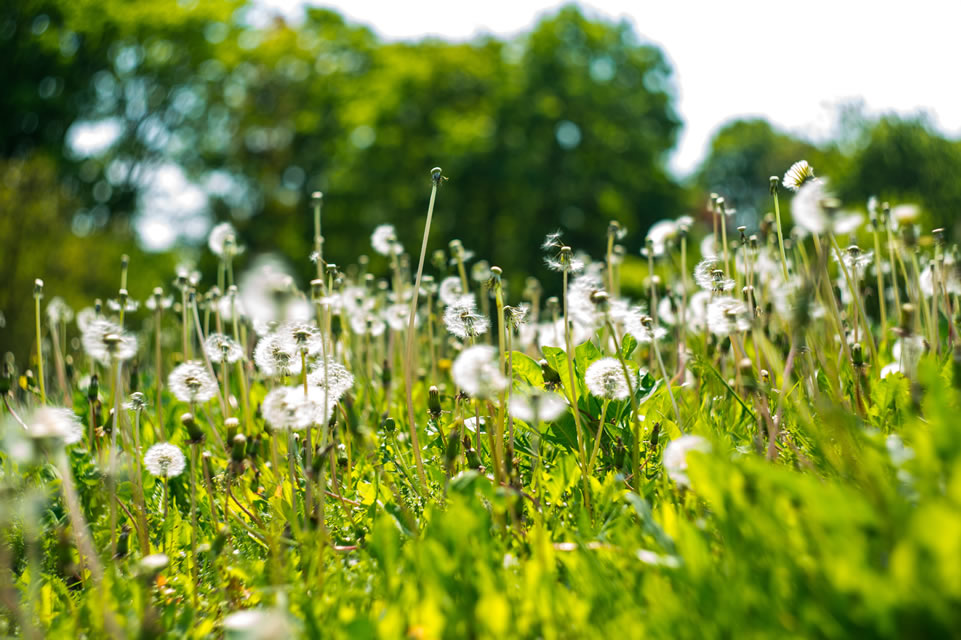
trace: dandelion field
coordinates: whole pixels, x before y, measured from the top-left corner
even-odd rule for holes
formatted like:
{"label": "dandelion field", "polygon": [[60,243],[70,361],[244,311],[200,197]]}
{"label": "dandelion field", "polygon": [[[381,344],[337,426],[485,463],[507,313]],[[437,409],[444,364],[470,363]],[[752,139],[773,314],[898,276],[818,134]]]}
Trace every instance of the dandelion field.
{"label": "dandelion field", "polygon": [[[390,224],[374,228],[370,246],[390,267],[375,273],[365,255],[349,266],[324,261],[323,195],[310,203],[314,254],[287,258],[316,264],[316,278],[302,287],[279,264],[247,256],[230,224],[215,226],[208,241],[220,267],[210,282],[184,268],[152,292],[127,292],[128,261],[118,268],[119,289],[76,314],[59,299],[57,282],[37,280],[33,301],[36,339],[31,362],[3,361],[0,379],[0,635],[15,637],[206,638],[951,637],[961,628],[961,344],[957,338],[961,266],[944,230],[923,229],[914,205],[869,202],[866,208],[842,206],[824,179],[802,160],[769,183],[774,214],[755,229],[736,228],[724,197],[712,194],[709,218],[664,220],[639,235],[611,222],[604,256],[587,256],[551,232],[540,249],[556,281],[510,290],[503,270],[478,261],[461,241],[430,232],[435,202],[456,186],[435,169],[424,183],[427,222],[421,247],[403,247]],[[623,296],[621,258],[639,247],[648,267],[642,296]]]}

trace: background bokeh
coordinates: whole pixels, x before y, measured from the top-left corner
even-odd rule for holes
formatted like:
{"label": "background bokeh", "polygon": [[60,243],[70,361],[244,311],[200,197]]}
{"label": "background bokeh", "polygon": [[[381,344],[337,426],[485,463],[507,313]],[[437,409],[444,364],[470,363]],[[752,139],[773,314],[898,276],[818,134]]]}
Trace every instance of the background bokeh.
{"label": "background bokeh", "polygon": [[[609,219],[628,227],[626,272],[646,268],[638,255],[646,228],[657,219],[688,214],[707,221],[704,205],[711,190],[723,194],[738,210],[736,223],[753,230],[771,205],[767,180],[803,157],[830,178],[847,207],[862,208],[870,194],[894,202],[919,202],[927,227],[947,226],[957,238],[956,219],[961,203],[961,143],[941,136],[924,117],[868,116],[855,102],[837,111],[839,137],[816,144],[779,130],[763,119],[733,121],[718,131],[700,168],[681,180],[665,164],[681,127],[673,74],[664,54],[629,24],[588,17],[575,6],[563,7],[515,38],[482,37],[463,44],[442,41],[388,42],[330,10],[306,9],[304,21],[249,21],[250,5],[242,1],[7,0],[0,9],[0,351],[26,358],[31,340],[33,279],[44,278],[47,298],[59,294],[77,309],[117,294],[121,253],[131,254],[130,294],[142,301],[155,286],[170,286],[175,265],[187,261],[211,276],[217,266],[204,249],[206,233],[215,222],[232,221],[248,250],[238,266],[263,251],[284,254],[305,285],[312,270],[310,192],[324,191],[325,258],[344,265],[369,252],[369,233],[378,223],[391,222],[408,248],[419,246],[429,189],[429,168],[440,164],[449,178],[439,197],[430,248],[443,248],[455,237],[480,258],[501,266],[517,294],[526,275],[544,276],[538,244],[544,233],[561,227],[571,245],[599,255]],[[373,270],[385,267],[372,256]]]}

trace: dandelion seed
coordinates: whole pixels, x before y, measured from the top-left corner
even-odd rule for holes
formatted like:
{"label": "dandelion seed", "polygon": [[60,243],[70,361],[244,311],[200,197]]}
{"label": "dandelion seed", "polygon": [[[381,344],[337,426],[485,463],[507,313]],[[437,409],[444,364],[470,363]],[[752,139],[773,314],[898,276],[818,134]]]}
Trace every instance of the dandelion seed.
{"label": "dandelion seed", "polygon": [[371,238],[371,242],[372,246],[379,254],[387,256],[403,254],[403,249],[398,240],[394,226],[390,224],[383,224],[376,227],[373,232]]}
{"label": "dandelion seed", "polygon": [[745,303],[731,297],[724,296],[716,298],[708,304],[707,315],[707,324],[710,331],[716,335],[723,336],[746,331],[750,329],[750,322],[749,309]]}
{"label": "dandelion seed", "polygon": [[203,403],[212,399],[218,390],[217,383],[208,373],[203,363],[196,361],[191,361],[180,364],[171,371],[167,381],[168,387],[175,397],[182,402],[197,403]]}
{"label": "dandelion seed", "polygon": [[712,448],[709,442],[700,436],[692,435],[685,435],[670,442],[665,449],[663,455],[663,466],[669,477],[679,486],[688,487],[690,483],[687,473],[688,467],[687,455],[691,452],[710,453]]}
{"label": "dandelion seed", "polygon": [[473,295],[463,295],[444,310],[443,319],[447,330],[453,335],[463,340],[469,339],[486,333],[489,329],[489,318],[477,314],[475,301]]}
{"label": "dandelion seed", "polygon": [[38,440],[44,440],[59,441],[66,445],[77,443],[83,438],[83,428],[81,422],[73,410],[68,408],[42,407],[33,412],[27,421],[27,435],[31,438]]}
{"label": "dandelion seed", "polygon": [[137,342],[135,337],[123,331],[121,327],[105,319],[98,319],[93,321],[83,330],[82,341],[84,349],[89,356],[103,364],[131,359],[136,353]]}
{"label": "dandelion seed", "polygon": [[209,359],[214,362],[226,361],[229,365],[235,363],[243,358],[243,349],[234,339],[226,335],[218,333],[212,333],[205,341],[204,348]]}
{"label": "dandelion seed", "polygon": [[456,385],[474,398],[491,398],[506,387],[508,382],[502,373],[497,361],[497,349],[488,345],[476,345],[464,350],[454,361],[451,370],[451,374]]}
{"label": "dandelion seed", "polygon": [[552,233],[547,234],[540,248],[545,251],[549,251],[559,249],[564,245],[561,240],[562,232],[558,230]]}
{"label": "dandelion seed", "polygon": [[168,443],[159,443],[150,447],[145,454],[143,459],[144,465],[148,472],[155,477],[161,477],[168,478],[180,475],[186,469],[186,462],[185,457],[181,449]]}
{"label": "dandelion seed", "polygon": [[257,367],[266,376],[284,376],[296,374],[301,371],[301,362],[296,344],[291,337],[283,335],[277,332],[271,332],[259,340],[254,351],[254,361]]}
{"label": "dandelion seed", "polygon": [[627,398],[629,394],[629,387],[621,364],[616,358],[606,357],[595,362],[588,367],[585,373],[585,383],[590,393],[596,397],[609,400],[622,400]]}

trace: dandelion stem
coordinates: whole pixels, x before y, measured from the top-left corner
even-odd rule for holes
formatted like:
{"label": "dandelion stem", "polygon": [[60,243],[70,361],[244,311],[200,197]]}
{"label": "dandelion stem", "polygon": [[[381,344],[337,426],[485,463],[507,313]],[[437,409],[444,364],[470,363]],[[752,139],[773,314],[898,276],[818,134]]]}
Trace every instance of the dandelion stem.
{"label": "dandelion stem", "polygon": [[432,170],[432,186],[427,215],[410,308],[406,341],[405,366],[405,387],[408,415],[408,421],[415,461],[420,481],[426,489],[427,480],[419,444],[412,396],[413,392],[413,377],[415,324],[417,305],[434,206],[438,187],[441,180],[441,171],[438,167]]}
{"label": "dandelion stem", "polygon": [[[41,405],[46,405],[46,399],[44,369],[44,361],[42,347],[41,318],[41,313],[40,302],[41,296],[39,292],[34,294],[35,301],[36,341],[37,348],[38,378]],[[42,291],[42,282],[38,288]]]}

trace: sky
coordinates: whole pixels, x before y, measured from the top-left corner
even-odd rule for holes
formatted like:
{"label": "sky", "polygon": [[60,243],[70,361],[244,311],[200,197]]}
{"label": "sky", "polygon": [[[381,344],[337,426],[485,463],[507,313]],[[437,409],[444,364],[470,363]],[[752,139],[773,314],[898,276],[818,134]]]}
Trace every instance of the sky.
{"label": "sky", "polygon": [[[684,125],[678,147],[670,159],[670,167],[681,177],[691,172],[705,156],[711,136],[726,122],[740,117],[763,116],[785,130],[818,141],[834,134],[838,106],[861,100],[868,116],[893,111],[906,115],[926,110],[935,125],[948,135],[961,136],[961,89],[957,82],[957,63],[961,61],[961,39],[956,28],[961,24],[961,0],[899,2],[850,0],[783,2],[736,0],[726,2],[677,0],[592,0],[579,3],[589,15],[630,22],[642,40],[660,46],[674,69],[678,110]],[[416,40],[430,35],[463,42],[484,33],[510,37],[528,30],[543,14],[553,12],[564,3],[538,0],[345,0],[309,2],[314,5],[333,8],[354,22],[367,25],[385,40]],[[296,21],[305,0],[258,0],[265,11],[275,11]]]}

